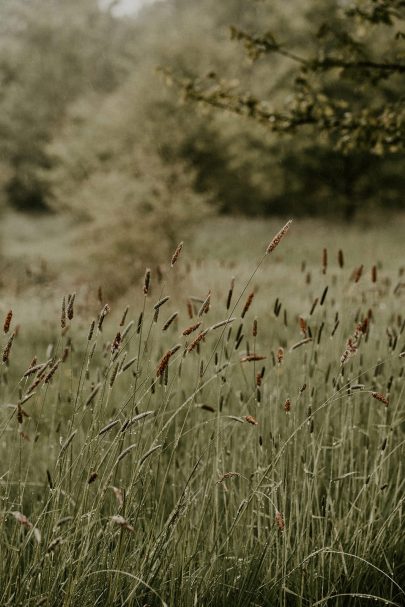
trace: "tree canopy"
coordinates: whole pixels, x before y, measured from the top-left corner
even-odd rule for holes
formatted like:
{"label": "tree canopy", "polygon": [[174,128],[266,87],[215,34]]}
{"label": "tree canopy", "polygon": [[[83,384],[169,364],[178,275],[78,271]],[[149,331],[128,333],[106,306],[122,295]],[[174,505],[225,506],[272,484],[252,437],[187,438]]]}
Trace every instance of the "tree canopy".
{"label": "tree canopy", "polygon": [[[364,0],[353,5],[341,0],[284,1],[251,0],[167,0],[150,5],[134,18],[117,16],[95,0],[7,0],[0,5],[0,202],[25,210],[42,209],[65,210],[91,222],[109,222],[109,208],[136,214],[158,213],[175,188],[179,218],[186,222],[211,208],[216,212],[257,214],[286,213],[304,214],[331,213],[352,217],[356,210],[402,206],[404,146],[403,1]],[[168,90],[162,83],[161,74],[178,86]]]}
{"label": "tree canopy", "polygon": [[275,107],[271,100],[264,100],[250,90],[241,93],[235,89],[234,83],[219,79],[213,71],[206,78],[180,80],[187,97],[255,119],[274,132],[285,133],[296,132],[299,128],[309,126],[321,137],[330,139],[330,145],[345,152],[361,149],[380,155],[404,151],[405,139],[403,86],[405,71],[404,44],[405,32],[401,31],[405,19],[405,3],[401,0],[365,0],[353,5],[340,2],[328,2],[330,9],[327,20],[323,21],[322,10],[316,33],[305,50],[281,39],[282,32],[261,31],[257,28],[251,31],[235,26],[230,27],[231,37],[243,44],[250,59],[255,63],[264,56],[278,55],[287,59],[293,64],[291,94],[281,108]]}

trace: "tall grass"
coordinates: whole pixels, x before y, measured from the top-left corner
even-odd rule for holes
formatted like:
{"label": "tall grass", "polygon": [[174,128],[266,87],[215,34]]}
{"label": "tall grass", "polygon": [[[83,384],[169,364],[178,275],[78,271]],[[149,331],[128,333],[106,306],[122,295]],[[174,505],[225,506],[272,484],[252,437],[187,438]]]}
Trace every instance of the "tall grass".
{"label": "tall grass", "polygon": [[405,595],[404,494],[403,459],[405,439],[403,409],[404,339],[403,280],[392,267],[388,275],[378,269],[346,267],[343,253],[322,251],[319,267],[302,266],[284,281],[295,281],[296,297],[290,307],[281,293],[260,289],[263,272],[272,273],[274,247],[284,245],[285,228],[263,250],[263,257],[242,285],[236,280],[191,292],[187,284],[187,246],[173,253],[161,282],[147,270],[133,319],[130,310],[111,311],[100,291],[99,313],[85,324],[75,310],[79,298],[65,297],[50,345],[32,351],[15,316],[6,318],[0,391],[0,547],[0,605],[15,605],[254,606],[358,605],[370,602],[402,606]]}

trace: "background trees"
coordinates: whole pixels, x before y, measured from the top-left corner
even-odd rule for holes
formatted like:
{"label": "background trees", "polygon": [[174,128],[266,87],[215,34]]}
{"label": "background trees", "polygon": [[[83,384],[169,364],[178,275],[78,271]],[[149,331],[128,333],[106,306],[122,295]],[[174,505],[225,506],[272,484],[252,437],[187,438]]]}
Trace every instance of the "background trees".
{"label": "background trees", "polygon": [[[401,203],[397,196],[405,140],[403,87],[405,68],[402,24],[405,18],[405,3],[398,0],[365,0],[352,4],[330,0],[325,3],[312,2],[301,8],[293,3],[296,12],[286,28],[286,10],[267,3],[262,20],[248,28],[237,25],[231,27],[231,37],[244,45],[247,55],[263,78],[258,85],[234,83],[213,72],[204,78],[174,78],[187,98],[254,120],[274,135],[272,143],[284,136],[283,152],[275,154],[283,164],[284,187],[280,198],[272,192],[264,205],[269,210],[294,206],[290,195],[299,197],[303,211],[341,210],[346,219],[351,219],[359,207],[379,206],[388,207]],[[307,193],[311,193],[311,202],[304,201]]]}
{"label": "background trees", "polygon": [[[353,6],[336,0],[285,3],[275,2],[165,0],[148,7],[136,19],[117,17],[94,0],[65,2],[46,0],[12,0],[1,4],[0,121],[0,201],[21,209],[63,209],[93,223],[109,225],[110,217],[106,209],[116,208],[141,218],[169,207],[162,201],[172,199],[174,186],[180,221],[186,222],[210,209],[224,213],[270,214],[274,213],[335,214],[351,219],[358,210],[401,207],[403,182],[403,34],[401,29],[403,1],[365,0]],[[178,86],[168,90],[155,70],[160,65],[167,80],[176,81]],[[175,224],[171,225],[167,238],[172,240]],[[193,99],[198,106],[183,101]]]}

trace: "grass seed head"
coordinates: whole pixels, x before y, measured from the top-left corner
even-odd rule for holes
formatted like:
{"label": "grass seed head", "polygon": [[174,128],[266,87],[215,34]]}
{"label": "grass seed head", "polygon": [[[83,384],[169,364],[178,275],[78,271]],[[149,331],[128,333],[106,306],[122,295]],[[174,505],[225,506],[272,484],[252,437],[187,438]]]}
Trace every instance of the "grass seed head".
{"label": "grass seed head", "polygon": [[44,382],[46,384],[50,383],[50,382],[59,366],[62,361],[62,359],[58,359],[53,365],[50,369],[48,373],[45,377]]}
{"label": "grass seed head", "polygon": [[144,295],[147,295],[149,293],[151,280],[151,272],[150,268],[147,268],[145,272],[144,279],[143,287],[143,291]]}
{"label": "grass seed head", "polygon": [[278,233],[277,233],[269,244],[266,250],[266,254],[269,254],[273,252],[287,233],[289,229],[292,222],[292,220],[289,220]]}
{"label": "grass seed head", "polygon": [[164,324],[162,328],[162,331],[166,331],[176,319],[178,316],[178,312],[176,311],[170,316]]}
{"label": "grass seed head", "polygon": [[122,327],[125,325],[127,315],[129,310],[129,306],[125,306],[127,307],[125,309],[123,315],[121,319],[120,324],[119,326]]}
{"label": "grass seed head", "polygon": [[4,334],[7,334],[10,328],[11,323],[13,315],[13,313],[11,309],[10,309],[7,314],[4,320],[3,328]]}
{"label": "grass seed head", "polygon": [[282,531],[285,529],[285,523],[284,519],[282,515],[279,511],[276,511],[276,513],[275,517],[278,528]]}
{"label": "grass seed head", "polygon": [[182,250],[184,242],[180,242],[177,247],[172,257],[171,262],[171,267],[173,267],[178,259],[179,256]]}
{"label": "grass seed head", "polygon": [[372,392],[372,397],[380,402],[382,402],[387,407],[389,404],[389,399],[381,393],[377,392]]}
{"label": "grass seed head", "polygon": [[255,294],[256,293],[252,292],[248,295],[248,297],[242,310],[241,317],[241,318],[245,318],[244,317],[248,311],[252,303]]}
{"label": "grass seed head", "polygon": [[173,355],[172,350],[168,350],[162,357],[157,368],[156,375],[157,377],[161,377],[165,371],[169,363],[171,356]]}
{"label": "grass seed head", "polygon": [[284,349],[280,346],[277,351],[277,361],[280,365],[283,362],[284,358]]}
{"label": "grass seed head", "polygon": [[264,360],[266,359],[266,356],[264,356],[253,353],[253,354],[246,355],[241,357],[240,360],[241,363],[246,362],[252,362]]}
{"label": "grass seed head", "polygon": [[107,304],[105,304],[99,315],[97,327],[100,332],[101,332],[105,317],[110,313],[111,309],[109,305]]}
{"label": "grass seed head", "polygon": [[207,314],[209,310],[210,306],[211,295],[211,291],[209,291],[198,312],[198,316],[201,317],[204,313]]}
{"label": "grass seed head", "polygon": [[187,352],[189,352],[193,351],[202,340],[204,340],[208,332],[208,329],[204,329],[206,330],[200,332],[191,343],[187,348]]}
{"label": "grass seed head", "polygon": [[90,473],[88,480],[88,484],[93,484],[91,483],[95,482],[98,477],[98,476],[97,472],[94,471]]}
{"label": "grass seed head", "polygon": [[66,311],[66,315],[69,320],[72,320],[74,315],[74,304],[76,296],[76,293],[74,293],[70,295],[69,294],[68,299]]}
{"label": "grass seed head", "polygon": [[15,337],[15,333],[13,332],[7,342],[3,350],[2,355],[2,362],[6,365],[10,364],[9,363],[10,354],[13,343]]}
{"label": "grass seed head", "polygon": [[258,423],[254,416],[250,415],[244,417],[245,421],[250,424],[256,426],[258,425]]}
{"label": "grass seed head", "polygon": [[257,337],[258,327],[258,322],[256,318],[255,318],[253,322],[253,324],[252,333],[253,337]]}
{"label": "grass seed head", "polygon": [[122,341],[121,333],[119,332],[118,331],[112,343],[111,348],[111,353],[113,354],[117,352],[118,351]]}
{"label": "grass seed head", "polygon": [[200,327],[202,323],[200,320],[199,322],[192,325],[183,330],[182,335],[184,336],[188,336]]}

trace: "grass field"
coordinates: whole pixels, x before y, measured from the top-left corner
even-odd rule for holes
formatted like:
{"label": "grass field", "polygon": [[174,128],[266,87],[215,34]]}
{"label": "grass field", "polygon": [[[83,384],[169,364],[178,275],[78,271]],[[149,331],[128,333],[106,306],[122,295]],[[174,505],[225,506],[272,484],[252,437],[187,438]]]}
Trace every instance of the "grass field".
{"label": "grass field", "polygon": [[[3,266],[20,268],[17,281],[2,286],[2,317],[12,308],[13,316],[4,336],[0,388],[0,605],[147,606],[227,606],[403,605],[405,601],[404,485],[403,462],[405,438],[404,391],[405,268],[402,245],[404,216],[373,226],[345,226],[298,220],[269,255],[263,255],[283,221],[208,220],[187,240],[174,266],[162,258],[161,276],[153,266],[150,285],[140,282],[108,307],[94,275],[76,277],[76,261],[68,243],[59,258],[53,250],[59,246],[51,223],[40,252],[23,242],[8,247],[16,225],[12,221],[3,239]],[[26,260],[39,271],[24,278]],[[68,279],[77,295],[73,302],[66,294]]]}

